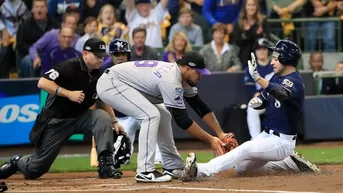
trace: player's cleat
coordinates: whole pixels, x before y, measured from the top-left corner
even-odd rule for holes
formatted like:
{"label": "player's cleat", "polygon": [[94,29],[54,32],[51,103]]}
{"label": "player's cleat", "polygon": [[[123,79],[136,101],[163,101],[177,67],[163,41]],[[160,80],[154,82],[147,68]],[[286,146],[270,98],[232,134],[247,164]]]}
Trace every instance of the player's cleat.
{"label": "player's cleat", "polygon": [[137,173],[135,177],[135,178],[137,182],[154,183],[164,182],[168,182],[172,180],[172,176],[164,174],[162,174],[159,172],[155,170],[154,172],[147,172]]}
{"label": "player's cleat", "polygon": [[182,173],[181,178],[182,181],[191,181],[196,179],[197,177],[198,170],[197,167],[196,158],[196,154],[192,152],[193,153],[189,153],[186,160],[185,167]]}
{"label": "player's cleat", "polygon": [[294,151],[293,152],[290,156],[295,163],[298,167],[301,173],[302,172],[311,172],[318,173],[322,171],[314,164],[308,161],[305,157],[298,153]]}
{"label": "player's cleat", "polygon": [[16,155],[15,155],[9,160],[11,161],[3,163],[0,167],[0,179],[6,179],[13,175],[14,174],[18,171],[18,165],[17,167],[18,162],[21,157],[22,156]]}
{"label": "player's cleat", "polygon": [[163,175],[168,175],[172,176],[173,179],[180,179],[182,175],[183,170],[177,169],[164,169],[163,167]]}
{"label": "player's cleat", "polygon": [[115,168],[113,161],[113,159],[112,155],[107,155],[109,156],[100,156],[99,159],[99,163],[98,170],[99,178],[105,178],[103,179],[109,178],[120,179],[122,176],[123,175],[119,168]]}
{"label": "player's cleat", "polygon": [[5,182],[1,182],[0,185],[0,192],[4,192],[8,190],[8,188]]}

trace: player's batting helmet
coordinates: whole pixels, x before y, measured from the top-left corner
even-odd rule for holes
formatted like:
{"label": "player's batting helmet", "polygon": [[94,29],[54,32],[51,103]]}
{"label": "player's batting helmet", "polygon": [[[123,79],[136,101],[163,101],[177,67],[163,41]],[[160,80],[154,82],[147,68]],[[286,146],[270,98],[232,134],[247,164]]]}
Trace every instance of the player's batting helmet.
{"label": "player's batting helmet", "polygon": [[121,38],[117,38],[113,40],[110,43],[109,48],[109,52],[110,54],[121,53],[131,53],[130,46],[127,40]]}
{"label": "player's batting helmet", "polygon": [[286,65],[290,65],[297,66],[301,58],[301,50],[297,44],[289,40],[279,40],[274,47],[271,47],[267,48],[271,51],[274,51],[278,53],[279,53],[278,59],[281,64]]}

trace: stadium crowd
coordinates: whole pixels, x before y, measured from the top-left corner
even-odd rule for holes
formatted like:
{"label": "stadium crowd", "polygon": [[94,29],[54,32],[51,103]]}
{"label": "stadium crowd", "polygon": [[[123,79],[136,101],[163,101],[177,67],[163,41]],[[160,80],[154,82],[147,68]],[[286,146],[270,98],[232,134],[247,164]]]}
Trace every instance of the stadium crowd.
{"label": "stadium crowd", "polygon": [[[0,78],[25,77],[38,77],[60,62],[80,55],[84,42],[91,37],[98,37],[108,44],[112,40],[119,37],[129,40],[131,46],[131,60],[156,59],[172,62],[181,57],[185,51],[194,50],[198,51],[206,57],[209,71],[236,72],[246,69],[250,53],[257,48],[266,49],[259,45],[258,41],[274,42],[279,38],[288,38],[302,41],[297,43],[301,45],[304,52],[310,52],[309,66],[314,71],[326,70],[323,66],[323,55],[319,52],[337,52],[339,47],[337,38],[343,34],[337,31],[339,23],[334,21],[312,22],[292,22],[272,23],[268,22],[268,18],[280,19],[340,17],[343,21],[343,1],[327,0],[184,0],[20,0],[2,0],[0,11],[1,15],[0,26],[1,33],[0,70]],[[105,68],[112,64],[110,58],[105,58],[102,66]],[[342,71],[342,62],[338,61],[335,70]]]}

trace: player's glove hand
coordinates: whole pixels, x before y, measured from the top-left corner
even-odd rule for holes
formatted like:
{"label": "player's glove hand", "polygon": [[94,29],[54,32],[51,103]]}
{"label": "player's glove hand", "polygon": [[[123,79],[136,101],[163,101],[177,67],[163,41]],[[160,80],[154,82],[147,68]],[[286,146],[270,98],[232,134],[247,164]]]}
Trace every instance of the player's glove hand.
{"label": "player's glove hand", "polygon": [[248,104],[249,107],[254,108],[260,107],[263,103],[263,102],[260,98],[256,97],[255,97],[251,99]]}
{"label": "player's glove hand", "polygon": [[257,64],[255,55],[252,51],[251,56],[251,60],[248,60],[248,64],[249,72],[252,77],[254,80],[255,82],[259,77],[260,79],[260,76],[257,70]]}
{"label": "player's glove hand", "polygon": [[225,146],[223,148],[223,152],[226,153],[230,151],[239,146],[239,145],[233,133],[227,133],[221,140],[224,142]]}

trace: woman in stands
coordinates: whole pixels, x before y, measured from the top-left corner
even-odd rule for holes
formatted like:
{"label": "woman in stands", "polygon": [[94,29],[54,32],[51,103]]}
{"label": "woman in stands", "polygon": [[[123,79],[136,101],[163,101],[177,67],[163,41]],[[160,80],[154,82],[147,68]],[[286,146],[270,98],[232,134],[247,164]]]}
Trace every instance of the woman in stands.
{"label": "woman in stands", "polygon": [[98,21],[99,23],[98,28],[98,32],[102,34],[103,36],[102,40],[107,44],[112,40],[116,38],[122,38],[128,40],[128,34],[129,30],[127,26],[125,24],[116,21],[115,12],[115,10],[113,6],[109,4],[105,4],[100,10],[98,17]]}
{"label": "woman in stands", "polygon": [[181,32],[178,32],[174,34],[174,35],[171,42],[168,44],[163,55],[163,61],[168,62],[174,62],[178,59],[183,56],[184,53],[188,51],[192,51],[192,48],[190,43],[185,33]]}
{"label": "woman in stands", "polygon": [[234,29],[231,40],[232,40],[232,44],[238,45],[240,49],[238,55],[242,64],[244,65],[243,70],[246,66],[247,62],[250,58],[250,54],[253,50],[253,46],[257,39],[264,37],[269,39],[269,28],[266,16],[261,13],[258,0],[246,0],[244,4],[243,8],[240,13],[238,21],[234,24]]}

